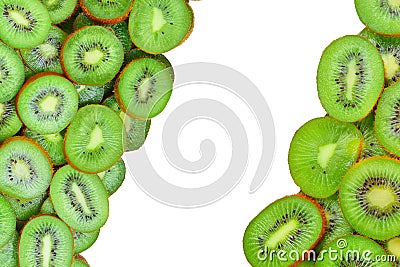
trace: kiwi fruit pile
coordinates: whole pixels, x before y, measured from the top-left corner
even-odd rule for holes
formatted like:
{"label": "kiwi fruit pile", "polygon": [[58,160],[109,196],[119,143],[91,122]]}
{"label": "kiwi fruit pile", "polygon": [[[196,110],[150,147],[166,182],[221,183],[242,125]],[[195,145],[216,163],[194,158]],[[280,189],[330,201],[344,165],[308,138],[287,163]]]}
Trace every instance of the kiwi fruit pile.
{"label": "kiwi fruit pile", "polygon": [[[146,141],[152,119],[163,111],[171,96],[175,75],[172,65],[163,54],[182,44],[191,34],[194,24],[193,11],[187,0],[0,0],[0,267],[53,267],[90,266],[80,254],[90,248],[100,236],[100,231],[109,218],[109,199],[123,184],[127,168],[122,158],[124,153],[140,149]],[[319,216],[314,208],[313,214]]]}
{"label": "kiwi fruit pile", "polygon": [[[298,194],[284,197],[269,205],[250,222],[244,233],[243,246],[245,257],[252,266],[259,267],[314,266],[318,267],[371,266],[387,267],[392,266],[400,266],[400,1],[354,0],[355,7],[360,19],[367,26],[358,34],[346,35],[332,42],[323,52],[318,66],[316,83],[320,102],[327,114],[307,122],[296,131],[291,142],[288,155],[289,170],[294,182],[301,189]],[[326,252],[338,251],[333,255]]]}

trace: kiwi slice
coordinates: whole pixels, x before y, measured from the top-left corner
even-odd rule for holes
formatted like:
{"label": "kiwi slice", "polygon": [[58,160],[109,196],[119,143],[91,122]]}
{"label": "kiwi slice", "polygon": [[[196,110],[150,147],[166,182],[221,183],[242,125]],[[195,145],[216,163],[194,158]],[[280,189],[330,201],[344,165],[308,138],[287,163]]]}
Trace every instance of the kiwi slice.
{"label": "kiwi slice", "polygon": [[79,107],[82,107],[86,105],[93,104],[100,104],[104,96],[104,91],[105,85],[97,86],[91,86],[75,84],[74,85],[79,95]]}
{"label": "kiwi slice", "polygon": [[13,235],[16,228],[16,217],[12,208],[5,198],[0,195],[0,248],[4,247],[11,239]]}
{"label": "kiwi slice", "polygon": [[295,262],[292,258],[287,261],[281,261],[276,257],[270,257],[271,250],[288,252],[297,251],[300,255],[304,251],[310,250],[314,248],[322,237],[325,231],[326,224],[326,220],[321,207],[314,201],[304,196],[298,195],[283,198],[273,203],[266,208],[250,222],[245,232],[243,240],[243,246],[246,257],[249,263],[254,267],[269,266],[295,266]]}
{"label": "kiwi slice", "polygon": [[49,266],[66,267],[71,267],[73,260],[73,239],[71,230],[64,222],[54,217],[47,215],[41,215],[29,221],[23,229],[19,244],[19,261],[20,267],[30,267],[34,266],[41,267]]}
{"label": "kiwi slice", "polygon": [[290,146],[288,159],[290,171],[294,181],[301,189],[307,195],[318,198],[325,198],[334,194],[339,188],[340,183],[343,176],[352,165],[357,161],[360,151],[362,143],[362,134],[353,124],[337,121],[329,117],[323,117],[314,119],[306,123],[295,133]]}
{"label": "kiwi slice", "polygon": [[0,91],[2,92],[0,95],[0,102],[5,102],[13,99],[17,94],[19,90],[22,86],[24,82],[25,78],[24,64],[16,52],[5,44],[0,41]]}
{"label": "kiwi slice", "polygon": [[25,65],[24,64],[25,70],[25,81],[26,81],[30,78],[36,74],[36,73],[31,70],[30,68]]}
{"label": "kiwi slice", "polygon": [[88,263],[85,258],[80,255],[75,255],[74,259],[74,263],[73,263],[72,267],[90,267]]}
{"label": "kiwi slice", "polygon": [[43,194],[37,198],[28,200],[21,200],[5,196],[4,197],[9,203],[11,206],[16,216],[16,219],[21,221],[25,221],[38,214],[43,203],[47,196],[47,193]]}
{"label": "kiwi slice", "polygon": [[14,231],[13,235],[11,239],[4,247],[0,248],[0,260],[1,266],[8,267],[17,267],[18,265],[18,256],[17,252],[18,248],[18,242],[19,236],[18,232],[14,230]]}
{"label": "kiwi slice", "polygon": [[385,71],[385,87],[386,87],[399,80],[400,80],[400,38],[391,36],[384,36],[377,34],[373,32],[367,28],[366,28],[359,34],[366,38],[377,48],[381,55],[383,60]]}
{"label": "kiwi slice", "polygon": [[43,4],[38,1],[26,0],[2,0],[0,3],[0,30],[0,39],[12,47],[17,48],[31,48],[37,46],[45,40],[49,32],[51,24],[49,13]]}
{"label": "kiwi slice", "polygon": [[73,229],[80,232],[91,232],[96,231],[102,227],[107,221],[109,213],[109,205],[107,193],[100,179],[97,175],[86,174],[75,170],[71,166],[67,165],[59,169],[54,176],[50,188],[50,195],[55,209],[59,217]]}
{"label": "kiwi slice", "polygon": [[322,55],[318,68],[317,80],[318,94],[322,105],[329,115],[341,121],[352,122],[360,120],[369,114],[369,113],[375,105],[381,93],[384,86],[384,66],[381,56],[373,44],[364,38],[359,36],[344,36],[331,43],[325,50]]}
{"label": "kiwi slice", "polygon": [[58,24],[70,18],[78,6],[78,0],[40,0],[45,6],[47,9],[49,13],[52,24]]}
{"label": "kiwi slice", "polygon": [[63,143],[64,139],[65,131],[60,132],[60,133],[45,135],[38,134],[26,128],[25,132],[25,136],[34,140],[40,144],[48,154],[51,160],[54,165],[63,165],[67,163],[63,153],[64,141]]}
{"label": "kiwi slice", "polygon": [[394,265],[395,266],[397,267],[400,266],[400,237],[396,237],[389,240],[384,243],[384,247],[386,251],[389,255],[391,255],[395,256],[395,260]]}
{"label": "kiwi slice", "polygon": [[141,58],[133,61],[123,69],[116,82],[115,89],[115,95],[120,107],[129,115],[136,118],[152,118],[161,113],[167,104],[171,95],[173,87],[173,80],[163,64],[154,59],[148,58]]}
{"label": "kiwi slice", "polygon": [[189,15],[189,9],[184,0],[172,0],[168,1],[158,0],[153,0],[149,1],[145,0],[134,0],[133,7],[129,19],[129,30],[133,43],[142,50],[152,54],[158,54],[166,52],[176,47],[184,41],[193,23],[193,17]]}
{"label": "kiwi slice", "polygon": [[390,86],[384,91],[380,100],[377,107],[375,119],[375,130],[376,136],[382,146],[392,153],[400,157],[400,89],[400,83],[395,83]]}
{"label": "kiwi slice", "polygon": [[12,197],[19,199],[31,199],[39,197],[43,193],[45,192],[49,185],[52,177],[52,166],[47,154],[41,146],[31,139],[17,136],[7,139],[0,148],[0,191]]}
{"label": "kiwi slice", "polygon": [[104,185],[109,196],[110,196],[116,192],[121,186],[125,178],[126,171],[126,167],[124,162],[121,158],[115,165],[108,170],[100,173],[98,173],[98,175],[102,181]]}
{"label": "kiwi slice", "polygon": [[377,243],[370,239],[362,236],[354,235],[349,235],[338,239],[333,241],[325,248],[326,252],[333,251],[336,251],[335,256],[330,257],[328,253],[325,253],[323,257],[316,262],[316,267],[336,267],[349,266],[382,267],[389,267],[393,265],[389,262],[384,262],[374,261],[378,257],[382,258],[387,255],[384,250]]}
{"label": "kiwi slice", "polygon": [[80,253],[87,250],[88,249],[96,242],[99,236],[100,232],[100,230],[99,230],[89,233],[77,232],[73,232],[74,242],[74,252],[75,254]]}
{"label": "kiwi slice", "polygon": [[106,170],[110,168],[120,159],[124,152],[123,143],[123,125],[122,121],[116,113],[108,107],[100,105],[89,105],[80,109],[68,128],[65,138],[64,151],[67,161],[70,165],[77,169],[87,173],[98,173]]}
{"label": "kiwi slice", "polygon": [[134,1],[130,0],[121,0],[117,1],[103,0],[80,0],[80,4],[82,9],[88,17],[95,21],[102,23],[109,24],[115,24],[125,20],[129,15],[132,8],[132,5]]}
{"label": "kiwi slice", "polygon": [[75,19],[73,23],[73,30],[76,31],[86,26],[89,26],[100,25],[100,24],[92,20],[83,12],[81,12]]}
{"label": "kiwi slice", "polygon": [[344,177],[339,191],[340,203],[344,216],[349,223],[357,232],[361,234],[377,240],[385,240],[400,235],[400,162],[393,159],[381,157],[374,157],[362,161],[351,168]]}
{"label": "kiwi slice", "polygon": [[395,0],[382,0],[378,1],[374,0],[354,0],[357,13],[361,21],[370,29],[375,32],[379,33],[383,35],[400,35],[400,3]]}
{"label": "kiwi slice", "polygon": [[64,71],[68,78],[76,83],[87,85],[102,85],[112,80],[119,71],[122,65],[124,53],[122,44],[114,34],[109,30],[100,26],[89,26],[81,29],[68,36],[67,40],[64,42],[61,53],[61,61]]}
{"label": "kiwi slice", "polygon": [[70,34],[74,31],[73,26],[74,22],[77,17],[82,11],[78,3],[76,10],[74,12],[68,19],[57,25],[59,27],[65,32],[68,34]]}
{"label": "kiwi slice", "polygon": [[13,136],[18,133],[22,126],[22,123],[17,115],[15,107],[15,102],[14,100],[10,100],[2,103],[0,103],[0,143],[4,141],[8,138]]}
{"label": "kiwi slice", "polygon": [[45,41],[39,45],[33,48],[29,49],[21,49],[20,53],[25,63],[32,71],[36,73],[43,72],[55,72],[61,74],[63,73],[60,60],[60,53],[63,42],[67,38],[67,34],[59,28],[55,26],[52,26],[47,37]]}
{"label": "kiwi slice", "polygon": [[50,197],[48,197],[43,203],[41,208],[40,210],[40,214],[56,215],[56,213]]}

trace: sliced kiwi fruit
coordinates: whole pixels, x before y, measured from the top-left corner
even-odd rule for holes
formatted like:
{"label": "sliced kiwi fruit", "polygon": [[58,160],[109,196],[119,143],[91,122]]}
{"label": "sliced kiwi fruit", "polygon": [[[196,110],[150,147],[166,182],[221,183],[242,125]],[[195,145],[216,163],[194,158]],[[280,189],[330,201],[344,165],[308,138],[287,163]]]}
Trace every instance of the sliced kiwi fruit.
{"label": "sliced kiwi fruit", "polygon": [[344,36],[334,41],[327,47],[322,55],[318,68],[317,80],[318,94],[322,105],[329,115],[341,121],[350,122],[358,121],[367,116],[375,105],[381,93],[384,86],[384,68],[383,61],[381,56],[373,44],[364,38],[359,36]]}
{"label": "sliced kiwi fruit", "polygon": [[400,156],[400,89],[400,83],[395,83],[390,86],[384,91],[380,100],[377,107],[375,118],[375,130],[376,136],[381,145],[389,151],[395,155]]}
{"label": "sliced kiwi fruit", "polygon": [[400,35],[400,3],[395,0],[382,0],[378,1],[374,0],[354,0],[357,13],[361,21],[370,29],[375,32],[379,33],[383,35]]}
{"label": "sliced kiwi fruit", "polygon": [[164,65],[157,60],[149,58],[141,58],[133,61],[125,67],[117,79],[115,87],[115,95],[118,102],[123,111],[132,117],[145,119],[154,117],[161,113],[166,106],[172,93],[173,86],[173,82],[172,78]]}
{"label": "sliced kiwi fruit", "polygon": [[45,6],[47,9],[49,13],[52,24],[58,24],[66,20],[71,17],[78,6],[78,0],[40,0]]}
{"label": "sliced kiwi fruit", "polygon": [[86,26],[89,26],[100,25],[100,24],[94,21],[87,16],[86,15],[84,12],[81,12],[75,19],[73,25],[73,30],[76,31]]}
{"label": "sliced kiwi fruit", "polygon": [[19,261],[20,267],[30,267],[34,266],[41,267],[49,266],[66,267],[71,267],[73,260],[73,237],[70,228],[62,221],[54,217],[47,215],[41,215],[28,222],[23,229],[19,244]]}
{"label": "sliced kiwi fruit", "polygon": [[21,200],[9,197],[5,195],[4,197],[10,204],[16,216],[16,219],[21,221],[25,221],[38,214],[43,203],[47,196],[47,193],[43,193],[42,195],[37,198],[32,199],[28,200]]}
{"label": "sliced kiwi fruit", "polygon": [[109,24],[115,24],[125,20],[129,15],[130,10],[131,12],[133,2],[135,1],[130,0],[121,0],[117,1],[103,0],[80,0],[80,4],[82,9],[88,17],[95,21],[102,23]]}
{"label": "sliced kiwi fruit", "polygon": [[26,81],[30,78],[36,74],[36,73],[24,64],[25,70],[25,81]]}
{"label": "sliced kiwi fruit", "polygon": [[340,203],[344,216],[349,223],[357,232],[361,234],[377,240],[385,240],[400,235],[400,162],[393,159],[381,157],[374,157],[362,161],[358,163],[349,170],[344,177],[339,192]]}
{"label": "sliced kiwi fruit", "polygon": [[357,160],[360,153],[362,142],[362,133],[352,124],[338,121],[328,117],[314,119],[306,123],[295,133],[290,146],[288,159],[290,171],[294,181],[301,189],[307,195],[318,198],[325,198],[334,194],[339,188],[340,183],[343,176],[347,171]]}
{"label": "sliced kiwi fruit", "polygon": [[74,260],[72,267],[90,267],[88,263],[85,258],[80,255],[75,255]]}
{"label": "sliced kiwi fruit", "polygon": [[43,194],[49,186],[52,176],[52,167],[51,162],[47,154],[39,144],[29,138],[16,136],[8,139],[4,142],[0,148],[0,191],[12,197],[19,199],[31,199],[36,198]]}
{"label": "sliced kiwi fruit", "polygon": [[49,33],[44,42],[33,48],[29,49],[21,49],[20,53],[25,63],[32,71],[36,73],[43,72],[55,72],[61,74],[63,73],[60,60],[60,54],[62,45],[64,41],[67,37],[67,34],[59,28],[53,25],[50,29]]}
{"label": "sliced kiwi fruit", "polygon": [[188,34],[193,23],[193,17],[189,15],[189,9],[184,0],[173,0],[169,1],[157,0],[150,1],[144,0],[134,0],[133,7],[129,19],[129,29],[132,41],[136,46],[142,50],[152,54],[158,54],[166,52],[176,47],[184,41]]}
{"label": "sliced kiwi fruit", "polygon": [[107,98],[103,101],[102,105],[104,105],[110,108],[116,112],[119,116],[122,111],[118,104],[118,103],[114,95],[111,96]]}
{"label": "sliced kiwi fruit", "polygon": [[67,163],[63,153],[64,141],[65,130],[59,133],[44,135],[38,134],[34,132],[29,129],[25,129],[25,136],[34,140],[40,144],[48,154],[51,160],[54,165],[63,165]]}
{"label": "sliced kiwi fruit", "polygon": [[381,55],[384,63],[385,73],[385,87],[386,87],[399,80],[400,80],[400,37],[384,36],[377,34],[373,32],[367,28],[366,28],[359,34],[366,38],[377,48]]}
{"label": "sliced kiwi fruit", "polygon": [[16,217],[12,208],[8,201],[3,197],[0,194],[0,248],[4,247],[11,239],[13,235],[16,228]]}
{"label": "sliced kiwi fruit", "polygon": [[79,107],[82,107],[86,105],[93,104],[100,104],[103,99],[104,95],[104,91],[105,85],[97,86],[91,86],[75,84],[74,85],[79,95]]}
{"label": "sliced kiwi fruit", "polygon": [[8,267],[18,267],[18,253],[17,255],[18,247],[19,234],[15,229],[13,235],[11,239],[4,247],[0,248],[0,260],[1,266]]}
{"label": "sliced kiwi fruit", "polygon": [[394,266],[396,267],[400,266],[400,237],[396,237],[394,238],[393,238],[384,242],[384,248],[389,255],[393,255],[395,257]]}
{"label": "sliced kiwi fruit", "polygon": [[305,261],[301,263],[297,266],[300,267],[315,267],[315,262],[311,261]]}
{"label": "sliced kiwi fruit", "polygon": [[81,29],[68,36],[67,40],[64,42],[61,53],[61,61],[64,72],[71,80],[78,84],[91,85],[102,85],[112,80],[119,71],[122,65],[124,53],[122,44],[114,34],[109,30],[100,26],[89,26]]}
{"label": "sliced kiwi fruit", "polygon": [[109,205],[107,193],[100,179],[97,175],[86,174],[75,170],[71,166],[67,165],[59,169],[54,176],[50,188],[50,194],[53,204],[58,216],[73,229],[80,232],[91,232],[96,231],[102,227],[107,221],[109,213]]}
{"label": "sliced kiwi fruit", "polygon": [[0,98],[0,102],[5,102],[13,99],[17,94],[19,90],[22,86],[24,82],[25,78],[24,64],[18,54],[12,49],[0,41],[0,89],[1,93]]}
{"label": "sliced kiwi fruit", "polygon": [[[377,243],[370,239],[362,236],[354,235],[347,235],[331,242],[324,250],[330,253],[324,253],[322,257],[321,255],[315,265],[317,267],[337,267],[348,266],[388,267],[393,266],[389,261],[375,261],[378,257],[381,259],[387,255],[383,249]],[[332,251],[337,251],[333,255]],[[330,254],[334,256],[329,256]]]}
{"label": "sliced kiwi fruit", "polygon": [[372,111],[367,117],[360,121],[354,123],[359,130],[360,130],[363,135],[363,142],[361,154],[359,159],[364,159],[369,158],[375,156],[383,156],[388,155],[388,152],[381,146],[376,137],[374,128],[375,116],[375,111]]}
{"label": "sliced kiwi fruit", "polygon": [[0,103],[0,143],[4,141],[8,138],[13,136],[19,132],[22,126],[22,123],[19,118],[16,112],[15,106],[15,102],[14,100],[10,100],[2,103]]}
{"label": "sliced kiwi fruit", "polygon": [[116,192],[121,186],[125,178],[126,171],[126,167],[124,162],[121,158],[115,165],[108,170],[100,173],[98,173],[98,175],[102,181],[104,185],[109,196],[110,196]]}
{"label": "sliced kiwi fruit", "polygon": [[246,258],[251,265],[255,267],[270,266],[295,266],[297,260],[289,259],[286,261],[281,261],[276,257],[271,257],[272,251],[284,251],[287,253],[295,251],[302,255],[301,253],[312,249],[316,246],[324,234],[326,225],[326,219],[321,207],[314,201],[302,195],[295,195],[282,198],[273,203],[266,208],[250,222],[245,232],[243,240],[243,246]]}
{"label": "sliced kiwi fruit", "polygon": [[79,3],[75,11],[74,12],[68,19],[57,25],[59,27],[65,32],[68,34],[70,34],[74,31],[73,26],[74,22],[77,17],[82,11],[79,5]]}
{"label": "sliced kiwi fruit", "polygon": [[74,252],[75,254],[80,253],[87,250],[88,249],[96,242],[99,236],[100,232],[100,230],[99,230],[89,233],[77,232],[73,232],[74,242]]}
{"label": "sliced kiwi fruit", "polygon": [[70,165],[79,170],[88,173],[98,173],[106,170],[112,167],[121,157],[124,151],[123,130],[123,122],[115,112],[106,106],[98,105],[88,105],[80,109],[68,128],[65,138],[64,151],[67,161]]}
{"label": "sliced kiwi fruit", "polygon": [[10,46],[16,48],[31,48],[37,46],[45,40],[50,30],[51,22],[49,14],[45,6],[38,1],[26,0],[2,0],[0,3],[0,30],[0,39]]}
{"label": "sliced kiwi fruit", "polygon": [[40,214],[56,215],[56,210],[55,212],[54,207],[53,205],[50,197],[48,197],[43,203],[41,208],[40,210]]}

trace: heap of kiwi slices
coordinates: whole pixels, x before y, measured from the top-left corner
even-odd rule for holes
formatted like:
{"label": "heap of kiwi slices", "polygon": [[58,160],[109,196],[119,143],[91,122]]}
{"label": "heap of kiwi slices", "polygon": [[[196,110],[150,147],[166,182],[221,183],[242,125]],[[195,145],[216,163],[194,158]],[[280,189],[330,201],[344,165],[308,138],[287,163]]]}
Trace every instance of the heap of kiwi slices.
{"label": "heap of kiwi slices", "polygon": [[251,265],[257,267],[315,266],[319,267],[350,266],[378,267],[400,266],[400,36],[400,0],[355,0],[355,7],[360,18],[366,27],[357,34],[343,36],[332,42],[323,52],[318,66],[317,79],[317,90],[320,101],[327,114],[307,122],[296,131],[290,145],[288,156],[289,167],[292,178],[301,191],[296,195],[287,196],[271,204],[252,220],[245,231],[243,242],[244,254]]}
{"label": "heap of kiwi slices", "polygon": [[121,186],[125,178],[126,168],[122,157],[124,153],[140,149],[145,142],[150,128],[151,120],[163,111],[171,96],[175,75],[170,61],[162,54],[182,44],[192,32],[194,23],[193,11],[187,0],[0,0],[0,266],[11,267],[51,267],[90,266],[80,254],[91,247],[96,241],[109,216],[109,199]]}

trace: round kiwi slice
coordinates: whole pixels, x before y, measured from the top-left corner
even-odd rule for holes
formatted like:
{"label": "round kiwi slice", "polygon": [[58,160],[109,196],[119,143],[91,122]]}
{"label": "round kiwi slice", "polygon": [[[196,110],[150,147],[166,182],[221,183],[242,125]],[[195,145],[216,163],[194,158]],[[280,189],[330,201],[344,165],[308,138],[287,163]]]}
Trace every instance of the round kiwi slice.
{"label": "round kiwi slice", "polygon": [[17,48],[31,48],[37,46],[45,40],[49,32],[51,26],[51,22],[49,14],[45,6],[38,1],[26,0],[0,0],[0,30],[0,39],[12,47]]}
{"label": "round kiwi slice", "polygon": [[50,197],[48,197],[43,203],[41,208],[40,210],[40,214],[56,215],[56,213]]}
{"label": "round kiwi slice", "polygon": [[377,107],[375,119],[375,130],[376,136],[382,146],[392,153],[400,157],[400,83],[395,83],[390,86],[384,91],[380,100]]}
{"label": "round kiwi slice", "polygon": [[306,123],[295,133],[290,146],[288,159],[290,171],[294,181],[301,189],[306,194],[313,197],[324,198],[331,196],[338,190],[342,177],[353,164],[357,161],[360,151],[362,143],[362,134],[353,124],[337,121],[329,117],[323,117],[314,119]]}
{"label": "round kiwi slice", "polygon": [[52,176],[52,166],[47,154],[40,145],[31,139],[17,136],[7,139],[0,148],[0,191],[12,197],[19,199],[31,199],[39,197],[49,186]]}
{"label": "round kiwi slice", "polygon": [[91,232],[96,231],[102,227],[107,221],[109,213],[109,205],[107,193],[99,177],[96,175],[87,174],[77,171],[70,166],[66,165],[58,170],[54,176],[50,188],[50,195],[55,209],[59,217],[73,229],[80,232]]}
{"label": "round kiwi slice", "polygon": [[326,252],[333,251],[337,252],[332,254],[333,256],[329,256],[329,253],[324,253],[316,263],[315,267],[333,267],[352,266],[356,267],[360,266],[377,267],[389,267],[393,265],[389,262],[379,261],[375,261],[378,257],[382,259],[387,255],[383,249],[377,243],[370,239],[362,236],[350,235],[338,239],[331,242],[325,249]]}
{"label": "round kiwi slice", "polygon": [[71,230],[64,222],[54,217],[47,215],[41,215],[29,221],[23,229],[19,244],[19,261],[20,267],[30,267],[34,266],[41,267],[49,266],[66,267],[71,267],[73,260],[73,239]]}
{"label": "round kiwi slice", "polygon": [[45,6],[47,9],[49,13],[52,24],[58,24],[70,18],[78,6],[78,0],[40,0]]}
{"label": "round kiwi slice", "polygon": [[349,223],[357,232],[361,234],[377,240],[385,240],[400,235],[400,162],[394,159],[379,157],[374,157],[362,161],[351,168],[344,177],[339,192],[340,203],[344,216]]}
{"label": "round kiwi slice", "polygon": [[361,21],[370,29],[375,32],[379,33],[383,35],[400,35],[400,3],[396,0],[382,0],[378,1],[374,0],[354,0],[357,13]]}
{"label": "round kiwi slice", "polygon": [[65,138],[64,145],[64,153],[69,164],[79,170],[88,173],[98,173],[106,170],[110,168],[120,159],[124,152],[123,129],[123,122],[115,112],[106,106],[98,105],[88,105],[80,109],[68,128]]}
{"label": "round kiwi slice", "polygon": [[103,99],[104,95],[104,91],[105,85],[97,86],[91,86],[75,84],[74,85],[79,95],[79,107],[82,107],[86,105],[93,104],[100,104]]}
{"label": "round kiwi slice", "polygon": [[112,80],[119,71],[122,65],[124,53],[122,44],[114,34],[109,30],[100,26],[89,26],[81,29],[68,36],[67,40],[64,42],[61,53],[61,61],[64,71],[68,78],[78,84],[91,85],[102,85]]}
{"label": "round kiwi slice", "polygon": [[25,68],[23,62],[15,51],[0,41],[0,92],[1,90],[0,98],[0,102],[8,101],[14,98],[23,84],[25,79]]}
{"label": "round kiwi slice", "polygon": [[18,114],[23,123],[30,129],[35,132],[41,134],[52,134],[57,133],[66,128],[76,113],[78,108],[79,96],[73,84],[65,78],[55,73],[41,73],[36,75],[26,82],[16,98],[16,105]]}
{"label": "round kiwi slice", "polygon": [[10,204],[16,216],[16,219],[21,221],[25,221],[38,214],[43,203],[47,196],[47,193],[43,193],[40,197],[34,199],[26,200],[21,200],[9,197],[5,195],[4,197]]}
{"label": "round kiwi slice", "polygon": [[129,15],[130,10],[131,12],[133,2],[135,1],[130,0],[121,0],[117,1],[113,0],[80,0],[80,4],[82,9],[88,17],[95,21],[102,23],[109,24],[115,24],[125,20]]}
{"label": "round kiwi slice", "polygon": [[266,208],[250,222],[245,232],[243,240],[243,246],[246,258],[251,265],[255,267],[270,266],[295,266],[296,261],[292,259],[288,259],[288,261],[280,261],[278,258],[271,255],[272,251],[283,251],[287,253],[294,251],[300,253],[313,249],[322,237],[325,231],[326,220],[321,207],[314,201],[300,195],[295,195],[282,198],[273,203]]}
{"label": "round kiwi slice", "polygon": [[4,247],[11,239],[13,235],[16,228],[16,217],[12,208],[5,198],[0,195],[0,248]]}
{"label": "round kiwi slice", "polygon": [[152,54],[158,54],[166,52],[176,47],[184,41],[191,28],[193,17],[189,15],[189,9],[184,0],[172,0],[168,1],[158,0],[149,1],[145,0],[134,0],[133,7],[129,19],[129,30],[133,43],[142,50]]}
{"label": "round kiwi slice", "polygon": [[96,242],[99,236],[100,232],[100,229],[96,231],[90,233],[74,232],[73,231],[74,243],[74,252],[75,254],[80,253],[87,250],[88,249]]}
{"label": "round kiwi slice", "polygon": [[84,258],[80,255],[75,255],[74,260],[72,267],[90,267],[88,263],[85,258]]}
{"label": "round kiwi slice", "polygon": [[2,103],[0,103],[0,143],[4,141],[8,138],[13,136],[18,133],[22,126],[22,123],[17,115],[15,107],[15,102],[14,100],[10,100]]}
{"label": "round kiwi slice", "polygon": [[67,34],[56,26],[52,26],[47,37],[45,41],[39,45],[33,48],[29,49],[21,49],[20,53],[25,63],[30,69],[36,73],[43,72],[55,72],[63,75],[60,59],[60,53],[63,42],[67,38]]}
{"label": "round kiwi slice", "polygon": [[318,69],[317,80],[318,94],[322,105],[329,115],[341,121],[352,122],[360,120],[369,114],[369,113],[375,105],[381,93],[384,86],[384,66],[381,56],[373,44],[364,38],[359,36],[344,36],[331,43],[324,51],[319,64]]}
{"label": "round kiwi slice", "polygon": [[396,237],[389,240],[384,243],[384,247],[388,254],[391,255],[395,256],[395,259],[394,266],[398,267],[399,265],[400,267],[400,237]]}
{"label": "round kiwi slice", "polygon": [[136,118],[152,118],[161,113],[167,104],[171,95],[173,87],[173,80],[163,64],[157,60],[149,58],[141,58],[133,61],[123,69],[116,82],[115,89],[115,95],[120,107],[129,115]]}
{"label": "round kiwi slice", "polygon": [[18,232],[14,230],[14,233],[11,239],[5,246],[0,249],[0,262],[2,266],[9,267],[18,267],[18,256],[17,252],[18,248],[18,242],[19,236]]}
{"label": "round kiwi slice", "polygon": [[359,34],[366,38],[377,48],[381,55],[384,63],[385,73],[385,87],[386,87],[399,80],[400,80],[400,37],[384,36],[377,34],[373,32],[367,28],[366,28]]}
{"label": "round kiwi slice", "polygon": [[126,171],[126,167],[124,162],[121,158],[115,165],[108,170],[100,173],[98,173],[98,175],[102,181],[104,185],[109,196],[110,196],[116,192],[121,186],[125,178]]}

